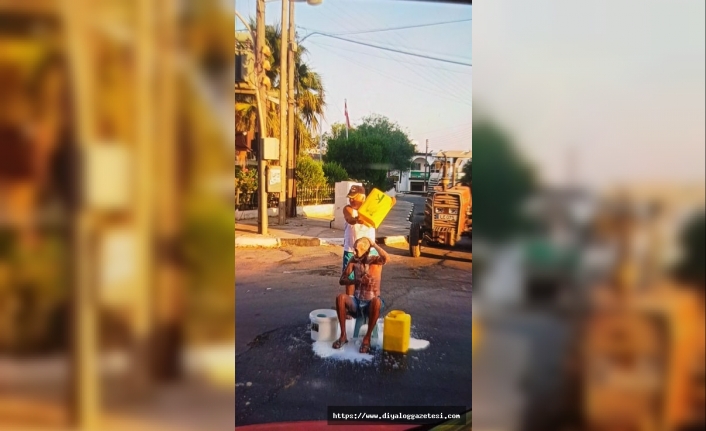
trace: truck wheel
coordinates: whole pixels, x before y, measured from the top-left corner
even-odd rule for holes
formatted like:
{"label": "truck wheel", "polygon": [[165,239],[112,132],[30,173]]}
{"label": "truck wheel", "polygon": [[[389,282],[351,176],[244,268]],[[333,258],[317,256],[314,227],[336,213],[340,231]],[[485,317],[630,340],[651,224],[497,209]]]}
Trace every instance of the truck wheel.
{"label": "truck wheel", "polygon": [[411,257],[420,257],[421,253],[421,229],[418,222],[413,222],[410,229],[409,242],[409,249]]}

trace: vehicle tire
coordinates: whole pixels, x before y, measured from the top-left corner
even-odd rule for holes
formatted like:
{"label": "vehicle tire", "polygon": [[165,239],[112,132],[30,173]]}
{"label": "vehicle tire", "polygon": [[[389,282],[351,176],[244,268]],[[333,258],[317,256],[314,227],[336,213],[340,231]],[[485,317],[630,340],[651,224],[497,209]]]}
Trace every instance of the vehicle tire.
{"label": "vehicle tire", "polygon": [[421,253],[421,229],[418,222],[413,222],[410,229],[409,242],[409,252],[412,257],[420,257]]}

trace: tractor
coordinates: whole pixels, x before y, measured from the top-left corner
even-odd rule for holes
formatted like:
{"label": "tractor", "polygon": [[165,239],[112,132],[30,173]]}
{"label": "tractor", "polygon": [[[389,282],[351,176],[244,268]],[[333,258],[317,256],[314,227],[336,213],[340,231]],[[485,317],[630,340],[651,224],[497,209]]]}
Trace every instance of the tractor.
{"label": "tractor", "polygon": [[618,260],[612,275],[606,282],[592,288],[577,323],[574,346],[568,352],[568,366],[565,371],[566,393],[552,398],[552,409],[535,408],[547,404],[547,400],[540,400],[530,410],[534,418],[522,428],[529,430],[566,431],[572,429],[599,430],[655,430],[674,431],[703,430],[706,426],[704,407],[706,400],[706,344],[704,340],[706,333],[703,285],[684,284],[670,276],[664,277],[649,271],[657,266],[660,241],[655,240],[645,260],[636,259],[634,241],[638,223],[637,212],[628,204],[620,204],[614,213],[600,223],[604,231],[618,239]]}
{"label": "tractor", "polygon": [[[434,187],[434,190],[427,195],[425,204],[424,217],[422,222],[413,221],[410,228],[409,239],[409,249],[411,257],[420,257],[422,244],[429,245],[435,244],[446,245],[453,247],[464,235],[470,236],[472,229],[472,197],[471,188],[455,181],[455,174],[451,180],[447,176],[447,158],[445,153],[442,174],[441,185]],[[454,183],[453,187],[448,186],[450,182]]]}

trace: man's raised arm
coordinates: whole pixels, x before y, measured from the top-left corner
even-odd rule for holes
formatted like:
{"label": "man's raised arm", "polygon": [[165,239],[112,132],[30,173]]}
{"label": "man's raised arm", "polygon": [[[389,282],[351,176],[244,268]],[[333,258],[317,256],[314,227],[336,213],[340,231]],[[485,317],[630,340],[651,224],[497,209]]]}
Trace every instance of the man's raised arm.
{"label": "man's raised arm", "polygon": [[389,257],[388,253],[377,244],[376,243],[372,243],[372,248],[373,248],[378,252],[379,256],[373,256],[372,263],[380,264],[384,265],[385,264],[389,261]]}
{"label": "man's raised arm", "polygon": [[348,206],[345,206],[343,210],[343,215],[346,222],[351,225],[355,225],[359,223],[357,217],[354,217],[352,208]]}

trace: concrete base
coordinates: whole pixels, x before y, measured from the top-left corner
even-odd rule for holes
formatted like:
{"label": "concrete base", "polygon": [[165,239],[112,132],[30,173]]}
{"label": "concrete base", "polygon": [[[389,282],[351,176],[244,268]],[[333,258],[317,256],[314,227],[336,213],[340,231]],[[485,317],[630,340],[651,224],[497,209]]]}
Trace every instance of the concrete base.
{"label": "concrete base", "polygon": [[[299,206],[297,208],[297,215],[302,216],[316,218],[327,218],[334,219],[334,204],[323,204],[321,205]],[[258,219],[258,210],[236,211],[235,214],[235,220]],[[268,208],[268,217],[278,217],[278,208]]]}
{"label": "concrete base", "polygon": [[332,224],[333,228],[341,230],[345,230],[345,221],[342,213],[343,209],[348,203],[347,195],[352,185],[362,185],[362,183],[350,181],[343,181],[335,184],[335,195],[334,220]]}

